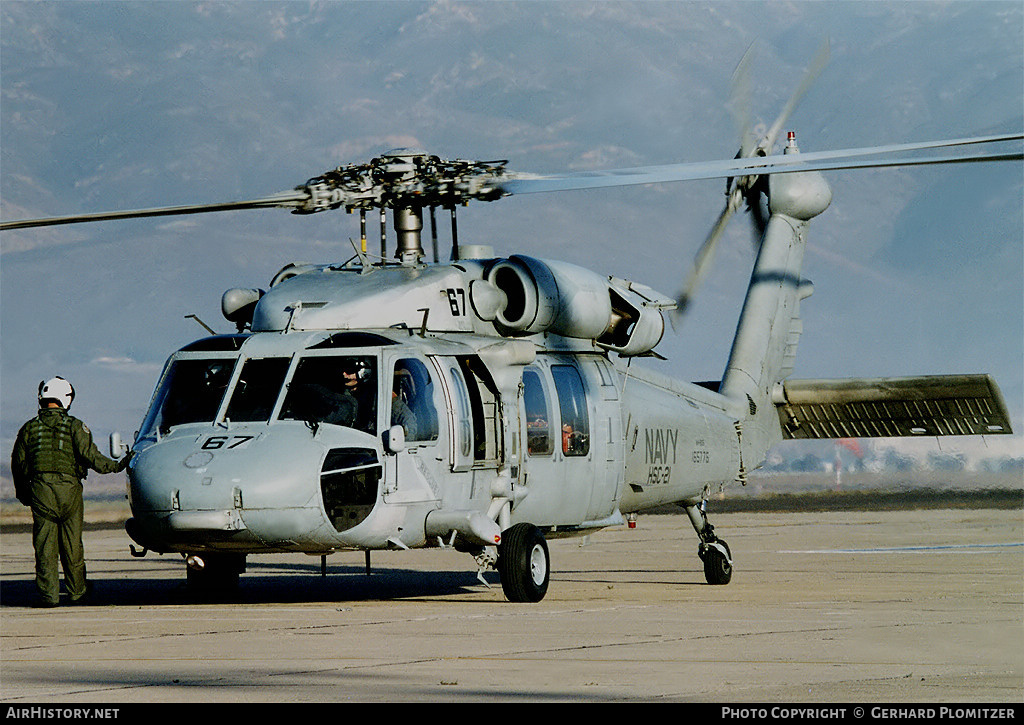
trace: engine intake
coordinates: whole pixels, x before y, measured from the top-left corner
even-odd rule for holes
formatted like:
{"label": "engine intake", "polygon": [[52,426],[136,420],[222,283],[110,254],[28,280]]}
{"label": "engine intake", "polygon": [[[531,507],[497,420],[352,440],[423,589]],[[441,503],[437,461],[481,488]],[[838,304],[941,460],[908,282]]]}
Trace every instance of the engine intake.
{"label": "engine intake", "polygon": [[659,309],[660,304],[635,292],[629,283],[608,278],[572,264],[517,255],[493,263],[486,275],[486,280],[504,295],[504,303],[494,315],[493,321],[499,333],[506,336],[523,336],[547,332],[567,337],[595,340],[600,346],[627,356],[643,354],[651,350],[660,340],[664,331],[664,322]]}

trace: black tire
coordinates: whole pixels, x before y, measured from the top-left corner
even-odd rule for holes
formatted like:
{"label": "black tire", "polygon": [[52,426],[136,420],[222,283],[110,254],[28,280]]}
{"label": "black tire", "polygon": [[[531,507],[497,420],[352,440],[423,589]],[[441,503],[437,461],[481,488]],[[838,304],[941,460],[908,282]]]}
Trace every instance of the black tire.
{"label": "black tire", "polygon": [[512,602],[538,602],[545,596],[548,586],[550,574],[550,562],[547,544],[541,531],[535,526],[523,523],[515,525],[503,532],[499,547],[497,565],[503,590],[507,599]]}
{"label": "black tire", "polygon": [[702,557],[704,564],[705,577],[708,584],[715,585],[724,585],[730,582],[732,574],[732,566],[728,558],[718,548],[709,546]]}

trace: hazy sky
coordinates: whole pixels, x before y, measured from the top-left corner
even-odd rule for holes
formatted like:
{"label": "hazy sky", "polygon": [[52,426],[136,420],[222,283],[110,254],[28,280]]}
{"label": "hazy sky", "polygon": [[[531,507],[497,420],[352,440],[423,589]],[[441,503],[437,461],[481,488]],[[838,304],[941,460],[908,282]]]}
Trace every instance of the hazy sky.
{"label": "hazy sky", "polygon": [[[5,219],[251,198],[285,190],[340,164],[363,161],[395,146],[419,147],[446,158],[508,159],[515,170],[549,172],[732,158],[739,144],[729,103],[730,78],[743,53],[753,45],[752,112],[766,124],[776,117],[824,39],[831,44],[831,62],[790,120],[804,152],[1022,130],[1024,124],[1024,6],[1019,2],[640,2],[4,2],[0,8],[0,215]],[[230,286],[265,287],[277,270],[290,261],[331,262],[347,259],[359,218],[341,213],[303,217],[272,210],[7,232],[0,239],[0,444],[9,453],[18,425],[33,414],[38,380],[60,373],[79,389],[74,411],[103,438],[114,428],[130,435],[139,425],[160,369],[171,351],[204,333],[189,313],[224,332],[232,329],[219,312],[220,294]],[[812,225],[805,273],[817,290],[803,305],[804,328],[794,378],[989,372],[996,377],[1014,417],[1016,454],[1024,453],[1024,229],[1019,162],[923,169],[829,172],[835,201]],[[460,242],[491,244],[498,253],[560,258],[674,294],[724,201],[724,182],[705,182],[517,197],[466,208],[460,215]],[[739,214],[693,312],[661,344],[668,372],[690,380],[719,379],[725,362],[752,260],[748,219]]]}

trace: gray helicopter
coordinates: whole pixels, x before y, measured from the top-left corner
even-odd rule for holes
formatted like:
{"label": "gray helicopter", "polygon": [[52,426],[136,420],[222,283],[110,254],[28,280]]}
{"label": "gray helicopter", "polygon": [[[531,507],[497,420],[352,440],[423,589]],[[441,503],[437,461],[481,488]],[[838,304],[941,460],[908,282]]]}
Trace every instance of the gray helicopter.
{"label": "gray helicopter", "polygon": [[[222,310],[237,332],[198,339],[170,355],[131,449],[128,491],[132,516],[125,525],[135,554],[178,552],[185,557],[188,583],[209,590],[236,585],[248,555],[289,552],[326,556],[347,549],[378,550],[447,547],[472,555],[479,575],[496,568],[507,600],[534,603],[546,595],[551,569],[547,539],[583,535],[633,519],[638,512],[671,503],[684,507],[695,531],[707,583],[721,585],[732,579],[732,553],[707,518],[710,494],[744,481],[784,439],[1010,434],[1010,419],[997,385],[988,375],[836,380],[789,380],[801,330],[800,305],[814,290],[801,273],[809,222],[828,208],[832,193],[821,172],[831,169],[1022,160],[1021,133],[801,154],[792,132],[777,155],[774,145],[790,107],[764,135],[746,134],[736,159],[555,176],[515,174],[502,162],[451,160],[404,149],[327,172],[290,191],[247,201],[3,222],[0,229],[277,206],[301,215],[339,209],[360,213],[360,237],[349,260],[341,264],[287,265],[263,289],[230,289],[222,296]],[[640,284],[561,262],[518,255],[500,256],[486,246],[459,243],[454,211],[464,204],[522,194],[701,179],[727,179],[727,204],[700,252],[683,294],[673,298]],[[724,376],[713,383],[687,383],[629,363],[636,356],[656,357],[667,315],[691,300],[728,219],[746,203],[761,226],[761,241]],[[452,213],[451,262],[438,262],[436,210]],[[381,255],[367,251],[367,214],[380,213]],[[908,156],[953,147],[981,149],[958,155]],[[386,212],[391,209],[396,247],[386,250]],[[423,249],[424,222],[430,220],[434,262]],[[128,447],[112,434],[112,453],[124,456]]]}

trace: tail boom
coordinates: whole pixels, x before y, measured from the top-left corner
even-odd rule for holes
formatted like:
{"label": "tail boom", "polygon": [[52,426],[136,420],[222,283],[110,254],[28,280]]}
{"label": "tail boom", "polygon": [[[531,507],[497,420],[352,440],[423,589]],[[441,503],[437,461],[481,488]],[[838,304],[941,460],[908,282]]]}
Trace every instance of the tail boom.
{"label": "tail boom", "polygon": [[831,200],[831,191],[821,174],[813,172],[770,177],[769,183],[769,205],[770,217],[763,236],[720,391],[732,402],[740,419],[741,451],[745,468],[750,469],[760,465],[769,448],[783,438],[772,395],[774,388],[792,372],[796,343],[800,332],[799,303],[811,293],[811,284],[801,277],[809,221],[826,209]]}

